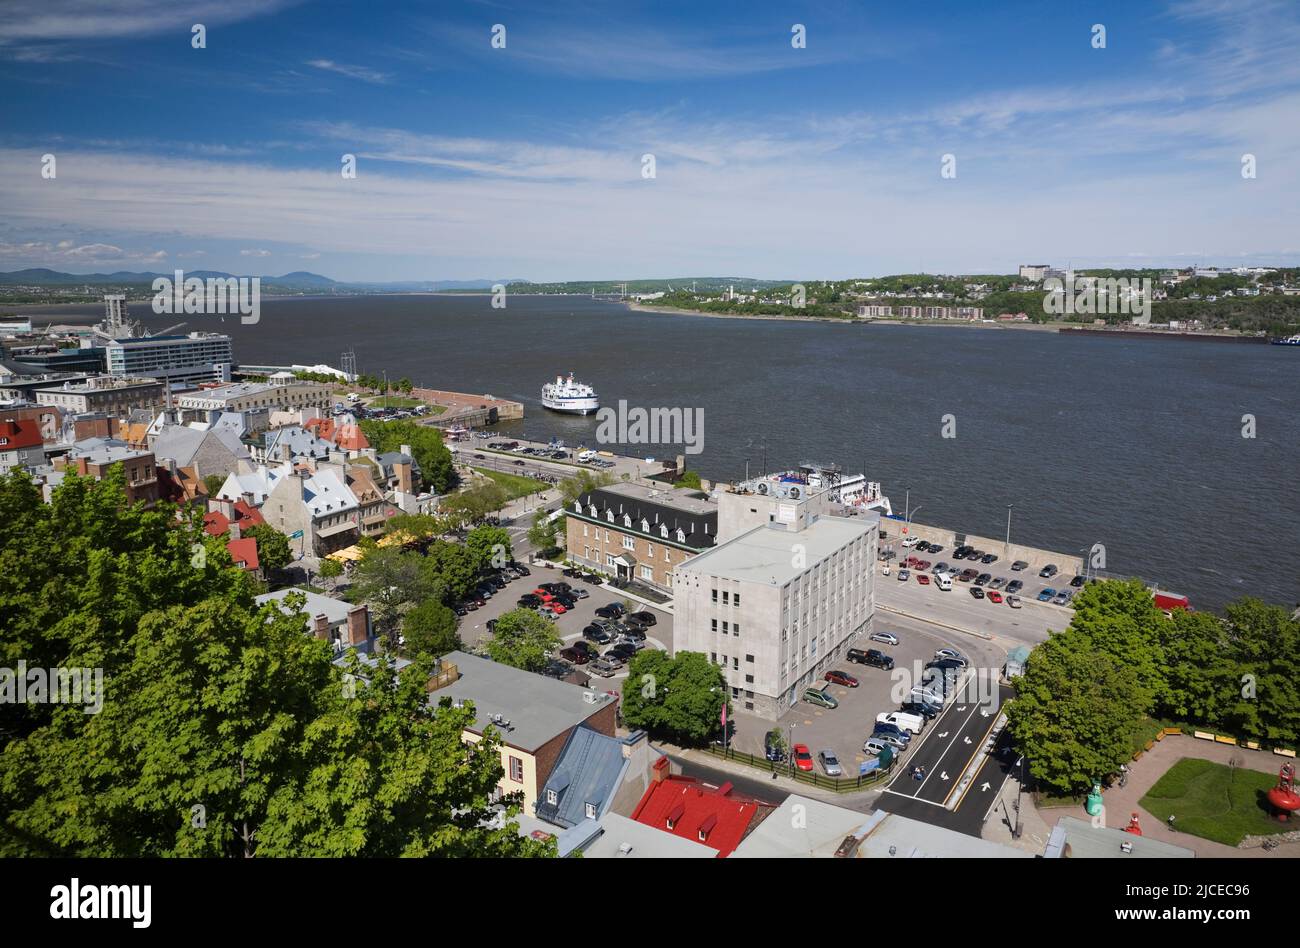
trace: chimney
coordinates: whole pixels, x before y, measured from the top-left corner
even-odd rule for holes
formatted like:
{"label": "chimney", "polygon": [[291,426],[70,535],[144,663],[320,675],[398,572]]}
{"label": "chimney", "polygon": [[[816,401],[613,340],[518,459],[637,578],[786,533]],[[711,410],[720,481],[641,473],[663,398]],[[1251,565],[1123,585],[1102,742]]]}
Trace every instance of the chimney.
{"label": "chimney", "polygon": [[665,756],[661,756],[652,767],[652,774],[651,779],[653,783],[661,783],[665,781],[670,774],[670,762],[669,758]]}
{"label": "chimney", "polygon": [[323,613],[315,616],[313,620],[313,634],[315,638],[328,641],[330,637],[330,633],[328,617]]}
{"label": "chimney", "polygon": [[348,644],[357,645],[363,644],[369,639],[369,618],[368,607],[364,605],[358,605],[350,609],[347,616]]}
{"label": "chimney", "polygon": [[290,445],[287,438],[281,439],[280,448],[280,452],[281,460],[288,462],[292,460],[292,454]]}
{"label": "chimney", "polygon": [[404,493],[414,493],[412,469],[410,464],[402,462],[394,464],[394,474],[398,483],[398,489]]}

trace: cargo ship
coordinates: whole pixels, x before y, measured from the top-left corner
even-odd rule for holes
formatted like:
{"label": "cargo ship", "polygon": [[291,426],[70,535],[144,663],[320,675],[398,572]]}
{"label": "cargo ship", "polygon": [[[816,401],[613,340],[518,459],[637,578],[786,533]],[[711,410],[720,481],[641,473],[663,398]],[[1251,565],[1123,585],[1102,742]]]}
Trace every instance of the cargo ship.
{"label": "cargo ship", "polygon": [[1296,346],[1300,347],[1300,334],[1296,334],[1288,337],[1270,340],[1272,345],[1287,346]]}

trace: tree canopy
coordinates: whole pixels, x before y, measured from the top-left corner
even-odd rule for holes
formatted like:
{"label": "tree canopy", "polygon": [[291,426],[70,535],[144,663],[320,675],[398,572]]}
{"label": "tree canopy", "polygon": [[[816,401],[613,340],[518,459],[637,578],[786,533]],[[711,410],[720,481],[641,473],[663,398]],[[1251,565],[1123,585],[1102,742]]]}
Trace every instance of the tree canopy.
{"label": "tree canopy", "polygon": [[702,743],[721,732],[721,714],[723,703],[727,700],[728,689],[721,669],[701,653],[680,652],[672,658],[658,649],[646,649],[633,658],[623,687],[622,714],[629,725],[690,743]]}
{"label": "tree canopy", "polygon": [[497,619],[493,633],[484,641],[484,648],[492,660],[520,669],[536,673],[541,672],[547,665],[550,653],[560,647],[561,641],[550,621],[543,616],[529,609],[519,608],[506,613]]}
{"label": "tree canopy", "polygon": [[404,445],[409,446],[413,456],[419,467],[425,486],[435,493],[442,494],[454,487],[456,479],[451,452],[444,444],[441,432],[436,428],[405,419],[384,421],[373,419],[362,419],[359,424],[371,446],[379,453],[398,451]]}

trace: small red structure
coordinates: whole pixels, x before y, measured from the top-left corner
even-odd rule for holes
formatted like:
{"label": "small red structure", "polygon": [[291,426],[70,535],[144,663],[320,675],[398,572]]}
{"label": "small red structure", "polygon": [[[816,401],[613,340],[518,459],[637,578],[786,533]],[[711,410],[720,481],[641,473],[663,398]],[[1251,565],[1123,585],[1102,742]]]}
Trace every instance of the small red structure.
{"label": "small red structure", "polygon": [[1269,802],[1277,812],[1278,821],[1287,822],[1291,814],[1300,809],[1300,795],[1294,788],[1295,767],[1289,760],[1280,767],[1278,785],[1269,790],[1266,795]]}
{"label": "small red structure", "polygon": [[1123,831],[1138,836],[1143,835],[1139,822],[1139,814],[1135,811],[1131,813],[1130,823]]}

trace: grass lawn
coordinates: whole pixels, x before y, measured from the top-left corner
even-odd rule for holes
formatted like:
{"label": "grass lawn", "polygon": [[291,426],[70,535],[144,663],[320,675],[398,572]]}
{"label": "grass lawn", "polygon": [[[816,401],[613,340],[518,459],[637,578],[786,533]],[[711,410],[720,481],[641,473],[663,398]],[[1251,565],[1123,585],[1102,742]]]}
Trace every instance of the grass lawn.
{"label": "grass lawn", "polygon": [[1247,835],[1265,835],[1285,832],[1289,827],[1269,818],[1265,793],[1277,783],[1274,775],[1240,767],[1232,769],[1224,765],[1200,759],[1182,758],[1163,775],[1140,801],[1140,806],[1164,823],[1172,812],[1176,829],[1234,847]]}
{"label": "grass lawn", "polygon": [[411,408],[424,404],[421,400],[404,396],[392,395],[388,395],[375,398],[369,402],[369,407],[392,408]]}
{"label": "grass lawn", "polygon": [[550,485],[536,479],[503,472],[474,467],[474,470],[496,482],[505,489],[510,500],[526,496],[546,490]]}

